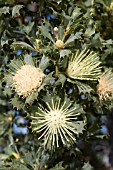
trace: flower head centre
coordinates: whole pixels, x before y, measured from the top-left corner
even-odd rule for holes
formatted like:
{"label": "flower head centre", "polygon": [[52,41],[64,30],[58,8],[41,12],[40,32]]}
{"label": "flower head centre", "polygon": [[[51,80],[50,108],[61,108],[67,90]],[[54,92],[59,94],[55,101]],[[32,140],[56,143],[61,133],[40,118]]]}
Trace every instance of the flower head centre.
{"label": "flower head centre", "polygon": [[47,117],[47,121],[48,119],[50,123],[50,126],[53,130],[54,131],[58,128],[60,128],[64,126],[66,121],[66,117],[65,116],[62,112],[63,111],[57,110],[52,110],[48,113]]}

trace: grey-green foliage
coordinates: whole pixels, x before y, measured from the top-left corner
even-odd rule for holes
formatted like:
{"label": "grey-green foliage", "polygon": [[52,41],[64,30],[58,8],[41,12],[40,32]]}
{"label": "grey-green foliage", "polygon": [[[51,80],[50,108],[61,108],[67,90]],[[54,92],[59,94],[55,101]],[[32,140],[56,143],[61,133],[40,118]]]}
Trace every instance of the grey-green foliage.
{"label": "grey-green foliage", "polygon": [[[99,0],[93,1],[88,0],[84,1],[64,0],[44,0],[33,3],[33,1],[25,1],[5,0],[7,1],[0,0],[0,34],[1,38],[0,73],[0,153],[1,159],[0,166],[1,170],[5,169],[14,170],[43,170],[47,169],[54,170],[62,170],[66,168],[69,170],[76,167],[76,170],[92,170],[93,154],[91,148],[84,148],[88,142],[91,146],[104,137],[100,135],[101,115],[105,115],[109,112],[107,109],[112,108],[112,104],[110,100],[103,104],[103,101],[100,102],[97,91],[98,81],[99,77],[92,81],[92,76],[88,79],[83,79],[80,69],[79,74],[80,79],[69,78],[67,72],[66,72],[71,56],[75,56],[77,50],[82,51],[86,48],[90,51],[94,51],[95,55],[90,57],[93,64],[93,58],[95,61],[98,54],[97,66],[99,64],[103,67],[102,71],[106,68],[113,67],[113,62],[112,58],[113,50],[113,35],[112,30],[113,26],[112,1]],[[41,134],[32,133],[31,124],[32,118],[30,117],[32,113],[36,111],[40,104],[45,110],[45,102],[51,102],[52,96],[57,99],[65,100],[68,104],[72,102],[74,107],[79,106],[77,120],[73,121],[73,125],[78,133],[73,137],[76,137],[76,141],[73,145],[65,146],[59,142],[60,147],[56,149],[53,154],[44,151],[40,149],[43,143],[43,138],[40,142],[38,138]],[[5,77],[10,80],[11,76],[7,77],[8,69],[6,68],[10,67],[11,61],[14,57],[16,61],[23,59],[26,64],[35,63],[36,67],[40,67],[46,75],[41,86],[25,100],[20,96],[19,98],[13,88],[12,90],[10,84],[5,84]],[[13,128],[13,123],[15,123],[15,111],[18,111],[21,116],[28,121],[26,124],[29,129],[29,133],[25,135],[15,134]],[[58,38],[64,42],[64,47],[60,49],[55,46],[56,38],[54,34],[54,27],[59,27]],[[46,18],[48,13],[55,14],[56,19],[52,20],[51,16],[48,22]],[[84,68],[81,67],[82,73],[86,75],[87,68],[83,64]],[[20,159],[15,159],[14,153],[19,153]],[[30,8],[35,6],[36,3],[36,11],[32,12]],[[26,16],[31,16],[31,21],[26,21]],[[84,161],[87,157],[91,163],[91,166],[89,162],[85,163]],[[17,56],[17,50],[22,50],[21,54]],[[37,52],[35,56],[31,57],[34,51]],[[94,69],[93,77],[97,76],[97,75]],[[9,110],[14,113],[10,116]],[[109,138],[105,133],[104,138]],[[98,165],[94,164],[95,168],[96,170]],[[13,144],[10,137],[12,134]],[[89,149],[90,155],[86,154]],[[75,78],[77,68],[75,68]],[[98,164],[101,165],[101,160]]]}

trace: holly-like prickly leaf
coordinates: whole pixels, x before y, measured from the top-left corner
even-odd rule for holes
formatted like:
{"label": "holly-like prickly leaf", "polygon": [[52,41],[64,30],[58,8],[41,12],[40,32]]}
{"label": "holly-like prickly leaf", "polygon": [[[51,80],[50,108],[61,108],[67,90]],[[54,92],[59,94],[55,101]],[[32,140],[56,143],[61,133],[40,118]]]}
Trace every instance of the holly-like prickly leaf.
{"label": "holly-like prickly leaf", "polygon": [[67,41],[65,42],[65,46],[66,46],[71,43],[74,42],[75,39],[79,39],[78,38],[76,34],[74,35],[75,34],[71,34]]}
{"label": "holly-like prickly leaf", "polygon": [[43,82],[43,84],[48,85],[52,84],[51,83],[51,80],[55,79],[53,77],[53,72],[52,72],[47,75],[46,76]]}
{"label": "holly-like prickly leaf", "polygon": [[41,25],[43,26],[40,26],[41,33],[44,37],[49,39],[50,40],[54,43],[54,41],[51,35],[46,27],[47,26]]}
{"label": "holly-like prickly leaf", "polygon": [[60,162],[56,165],[54,165],[56,166],[48,170],[65,170],[65,169],[62,165],[63,162]]}
{"label": "holly-like prickly leaf", "polygon": [[[38,94],[39,90],[38,88],[37,92],[32,92],[32,94],[26,97],[25,103],[29,103],[27,104],[31,105],[35,99],[37,99]],[[42,86],[38,87],[41,88],[41,87]]]}
{"label": "holly-like prickly leaf", "polygon": [[85,130],[85,125],[86,125],[85,121],[76,121],[75,123],[74,121],[74,126],[76,130],[77,134],[83,133],[83,130]]}
{"label": "holly-like prickly leaf", "polygon": [[19,14],[19,10],[24,7],[22,6],[24,5],[17,5],[13,7],[12,12],[12,17],[15,17],[17,13],[18,14]]}
{"label": "holly-like prickly leaf", "polygon": [[15,50],[22,49],[26,49],[35,51],[35,49],[30,45],[24,42],[18,41],[16,41],[12,43],[11,48]]}
{"label": "holly-like prickly leaf", "polygon": [[82,93],[89,93],[94,90],[89,86],[89,85],[79,81],[74,81],[70,79],[67,79],[68,81],[74,84],[76,84],[77,88],[78,86],[79,94]]}
{"label": "holly-like prickly leaf", "polygon": [[[34,67],[34,63],[33,60],[32,55],[27,54],[25,55],[24,56],[24,60],[25,64],[29,65],[33,65]],[[29,69],[29,71],[30,71],[30,70]]]}
{"label": "holly-like prickly leaf", "polygon": [[84,162],[84,167],[83,165],[82,170],[93,170],[93,168],[90,164],[89,162],[85,163]]}
{"label": "holly-like prickly leaf", "polygon": [[0,9],[0,17],[2,14],[6,14],[9,13],[9,7],[5,6],[1,8]]}
{"label": "holly-like prickly leaf", "polygon": [[69,56],[67,55],[71,54],[71,50],[66,49],[62,49],[61,51],[60,49],[60,58],[65,56]]}
{"label": "holly-like prickly leaf", "polygon": [[49,58],[44,55],[43,56],[41,59],[40,63],[39,64],[39,69],[40,67],[43,71],[50,65],[49,61]]}
{"label": "holly-like prickly leaf", "polygon": [[24,110],[25,106],[24,103],[23,103],[20,101],[19,101],[18,97],[15,96],[14,98],[11,98],[10,102],[13,106],[13,108],[22,109]]}
{"label": "holly-like prickly leaf", "polygon": [[29,34],[32,29],[33,29],[34,23],[35,22],[29,22],[29,24],[28,25],[23,27],[23,31],[27,34]]}
{"label": "holly-like prickly leaf", "polygon": [[58,79],[55,83],[55,86],[62,85],[62,89],[64,85],[64,84],[66,80],[66,79],[65,75],[61,74],[58,75]]}
{"label": "holly-like prickly leaf", "polygon": [[76,8],[74,8],[74,9],[71,16],[73,20],[74,19],[75,20],[82,14],[81,10],[82,9],[76,6]]}

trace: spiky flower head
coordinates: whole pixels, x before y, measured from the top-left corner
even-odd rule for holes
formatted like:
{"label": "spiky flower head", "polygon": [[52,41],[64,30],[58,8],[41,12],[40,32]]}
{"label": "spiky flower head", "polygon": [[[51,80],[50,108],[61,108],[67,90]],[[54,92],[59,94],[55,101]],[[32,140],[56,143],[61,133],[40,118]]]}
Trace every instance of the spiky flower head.
{"label": "spiky flower head", "polygon": [[17,70],[13,77],[13,86],[18,95],[21,96],[26,97],[34,91],[36,91],[37,88],[40,87],[41,83],[42,85],[42,81],[45,76],[41,69],[39,68],[37,68],[31,65],[24,65],[19,69]]}
{"label": "spiky flower head", "polygon": [[112,97],[113,93],[113,72],[112,74],[111,70],[106,70],[100,77],[99,81],[98,79],[99,83],[97,87],[97,92],[99,96],[100,100],[105,100],[111,97]]}
{"label": "spiky flower head", "polygon": [[5,79],[6,77],[7,84],[11,86],[19,96],[22,96],[24,98],[30,95],[40,87],[42,83],[43,79],[45,76],[45,75],[41,69],[36,67],[35,66],[31,57],[27,55],[25,61],[17,59],[13,59],[9,65],[9,72],[6,76]]}
{"label": "spiky flower head", "polygon": [[[75,141],[76,141],[75,133],[76,134],[78,134],[77,129],[78,128],[77,123],[79,124],[79,122],[77,122],[77,115],[81,114],[80,113],[78,108],[76,107],[71,107],[71,104],[67,104],[66,101],[62,103],[60,99],[57,101],[56,101],[52,99],[50,104],[46,102],[47,108],[44,108],[44,107],[40,105],[38,108],[38,112],[35,113],[35,116],[31,116],[32,121],[31,126],[32,124],[32,130],[36,132],[40,135],[39,138],[39,139],[44,138],[44,145],[48,147],[48,146],[52,149],[56,147],[59,147],[59,141],[60,141],[65,145],[66,145]],[[80,127],[79,128],[80,130]]]}
{"label": "spiky flower head", "polygon": [[86,80],[97,80],[101,74],[101,67],[99,67],[100,63],[99,58],[95,52],[88,50],[85,49],[80,52],[78,49],[77,51],[75,55],[76,56],[73,56],[69,59],[68,66],[66,71],[68,76],[69,77],[73,79]]}

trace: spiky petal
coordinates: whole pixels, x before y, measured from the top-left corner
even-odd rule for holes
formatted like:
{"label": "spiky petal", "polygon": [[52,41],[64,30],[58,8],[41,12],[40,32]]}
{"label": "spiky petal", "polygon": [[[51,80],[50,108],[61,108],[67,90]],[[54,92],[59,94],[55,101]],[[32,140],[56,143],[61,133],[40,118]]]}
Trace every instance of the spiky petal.
{"label": "spiky petal", "polygon": [[97,80],[101,74],[101,67],[99,67],[99,66],[101,62],[99,60],[99,56],[98,58],[97,54],[92,51],[84,49],[84,50],[80,52],[81,51],[77,50],[76,54],[69,59],[68,67],[66,71],[68,76],[73,79],[86,80]]}
{"label": "spiky petal", "polygon": [[37,109],[40,111],[36,112],[35,116],[31,116],[32,122],[31,124],[32,126],[33,131],[35,131],[40,135],[39,139],[44,138],[44,144],[45,146],[50,145],[51,148],[59,147],[59,140],[61,140],[64,145],[71,143],[69,142],[73,142],[76,140],[75,135],[76,133],[77,135],[77,130],[75,129],[73,121],[76,121],[77,117],[80,113],[77,113],[76,107],[71,107],[70,109],[71,104],[67,105],[65,100],[64,104],[63,102],[62,104],[60,100],[55,102],[52,98],[51,105],[50,103],[46,103],[47,105],[47,109],[43,109],[45,108],[42,106],[41,106]]}
{"label": "spiky petal", "polygon": [[100,100],[105,100],[111,97],[112,97],[113,93],[113,72],[112,74],[111,70],[106,70],[100,77],[99,81],[98,79],[99,83],[97,87],[97,92],[99,96]]}

